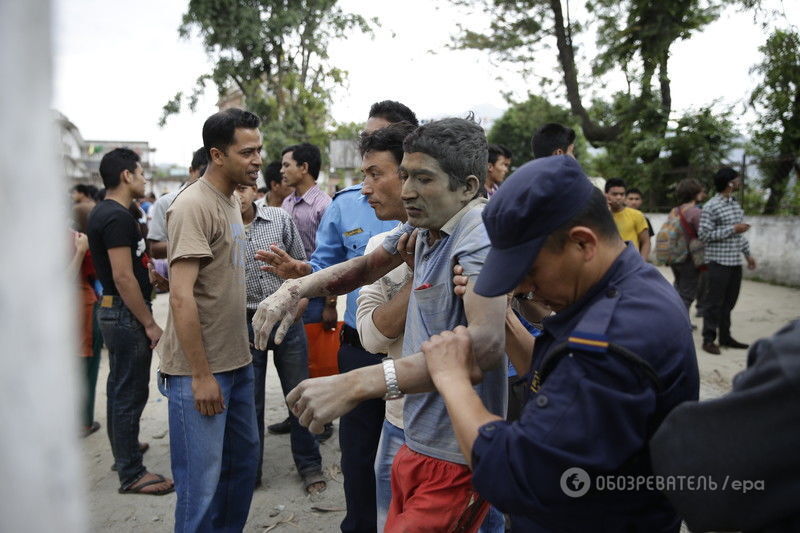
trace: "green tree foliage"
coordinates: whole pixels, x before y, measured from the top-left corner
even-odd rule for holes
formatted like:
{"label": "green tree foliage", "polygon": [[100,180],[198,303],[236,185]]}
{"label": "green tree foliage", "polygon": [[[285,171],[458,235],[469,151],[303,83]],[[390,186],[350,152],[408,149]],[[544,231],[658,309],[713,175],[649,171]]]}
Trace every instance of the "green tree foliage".
{"label": "green tree foliage", "polygon": [[[668,68],[670,49],[675,42],[687,38],[716,18],[722,5],[733,0],[587,0],[585,6],[587,14],[581,21],[570,15],[570,0],[452,0],[457,4],[480,8],[492,18],[487,32],[478,32],[463,28],[455,40],[456,47],[486,50],[499,59],[520,64],[525,72],[530,72],[535,57],[554,41],[557,49],[564,90],[572,113],[578,119],[586,139],[595,146],[605,145],[636,129],[655,139],[664,139],[672,104]],[[612,119],[591,112],[584,103],[583,84],[590,80],[580,75],[576,58],[578,50],[572,38],[589,25],[596,29],[597,56],[591,60],[591,82],[597,83],[599,77],[613,70],[622,70],[628,82],[626,98],[616,98],[613,105],[618,108]],[[640,157],[646,162],[657,159],[660,151],[660,145],[647,143],[640,146]]]}
{"label": "green tree foliage", "polygon": [[[645,193],[645,204],[648,209],[665,209],[672,206],[674,200],[671,196],[675,186],[682,178],[693,177],[711,187],[710,178],[737,145],[738,132],[730,117],[731,109],[718,110],[707,106],[688,111],[669,123],[665,137],[661,139],[646,136],[640,131],[625,129],[617,142],[608,144],[604,152],[595,157],[591,164],[596,173],[605,177],[619,177],[625,179],[628,185],[640,187]],[[661,157],[646,163],[637,157],[638,151],[654,149],[647,144],[661,148]],[[613,105],[597,105],[593,108],[594,112],[605,112],[613,116],[614,110]]]}
{"label": "green tree foliage", "polygon": [[751,95],[750,103],[758,115],[753,141],[760,169],[764,177],[762,185],[770,191],[764,207],[763,214],[775,214],[783,211],[792,212],[797,203],[794,191],[790,191],[787,204],[795,204],[783,206],[792,173],[800,177],[800,34],[794,30],[775,30],[759,49],[762,54],[762,61],[751,70],[761,76],[761,81]]}
{"label": "green tree foliage", "polygon": [[242,96],[246,107],[262,118],[265,151],[268,157],[275,158],[286,145],[305,140],[326,148],[331,90],[344,82],[346,74],[329,62],[328,49],[330,42],[354,30],[369,32],[368,21],[360,16],[344,12],[334,0],[191,0],[178,32],[183,38],[196,31],[203,41],[207,53],[214,63],[213,71],[198,78],[195,87],[189,95],[179,92],[164,106],[160,124],[164,125],[170,115],[179,112],[184,104],[193,110],[209,82],[216,86],[220,98]]}
{"label": "green tree foliage", "polygon": [[[503,115],[494,122],[488,134],[488,142],[501,144],[509,148],[513,153],[512,163],[516,168],[532,158],[531,145],[531,136],[539,126],[549,122],[558,122],[576,129],[575,121],[568,110],[563,107],[551,104],[547,99],[537,95],[530,94],[527,100],[520,102],[509,101],[509,107]],[[577,156],[582,156],[584,149],[583,139],[579,138],[576,144]]]}

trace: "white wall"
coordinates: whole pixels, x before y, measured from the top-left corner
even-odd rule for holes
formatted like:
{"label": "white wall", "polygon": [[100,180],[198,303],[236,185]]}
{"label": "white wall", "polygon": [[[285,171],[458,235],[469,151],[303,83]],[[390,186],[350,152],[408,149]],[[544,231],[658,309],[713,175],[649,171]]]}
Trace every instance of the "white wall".
{"label": "white wall", "polygon": [[[744,234],[750,243],[751,253],[755,258],[759,267],[753,271],[744,268],[744,276],[748,278],[756,278],[768,281],[800,287],[800,217],[746,216],[745,222],[751,224],[751,229]],[[650,220],[656,234],[667,218],[666,214],[649,214],[645,214]],[[655,236],[652,244],[655,246]]]}
{"label": "white wall", "polygon": [[[57,162],[58,140],[50,110],[51,94],[52,25],[50,3],[45,0],[0,0],[0,118],[0,238],[5,252],[0,257],[0,339],[2,353],[0,377],[0,532],[87,531],[85,511],[86,470],[81,468],[78,433],[76,314],[78,310],[76,283],[67,277],[68,218],[64,193],[68,186]],[[35,202],[30,183],[35,182]]]}

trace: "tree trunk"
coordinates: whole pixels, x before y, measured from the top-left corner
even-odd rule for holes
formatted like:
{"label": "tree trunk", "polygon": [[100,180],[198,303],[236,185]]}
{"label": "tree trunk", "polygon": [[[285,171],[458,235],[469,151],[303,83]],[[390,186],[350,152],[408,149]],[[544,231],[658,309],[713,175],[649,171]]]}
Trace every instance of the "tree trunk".
{"label": "tree trunk", "polygon": [[[779,211],[781,201],[785,194],[790,174],[793,168],[797,171],[797,161],[800,156],[800,130],[797,125],[800,120],[800,87],[795,93],[792,105],[792,115],[790,119],[783,123],[783,129],[781,141],[779,146],[781,154],[765,185],[770,189],[770,193],[762,214],[768,215],[775,214]],[[797,176],[800,177],[800,171]]]}
{"label": "tree trunk", "polygon": [[571,110],[580,120],[583,132],[587,140],[594,145],[601,143],[612,141],[623,131],[619,123],[609,126],[603,126],[592,119],[582,103],[572,42],[568,39],[560,0],[549,0],[554,17],[555,30],[559,59],[564,75],[564,81]]}
{"label": "tree trunk", "polygon": [[780,160],[773,166],[773,171],[766,181],[765,186],[770,189],[770,193],[763,210],[763,215],[772,215],[777,214],[782,200],[785,194],[790,174],[795,165],[798,154],[785,154],[780,156]]}

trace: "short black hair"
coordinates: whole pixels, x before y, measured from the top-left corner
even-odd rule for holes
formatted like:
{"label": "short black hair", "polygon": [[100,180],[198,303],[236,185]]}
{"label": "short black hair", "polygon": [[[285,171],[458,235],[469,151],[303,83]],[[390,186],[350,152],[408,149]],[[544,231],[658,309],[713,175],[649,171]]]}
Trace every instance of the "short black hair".
{"label": "short black hair", "polygon": [[267,187],[259,187],[257,190],[257,192],[261,193],[266,194],[268,191]]}
{"label": "short black hair", "polygon": [[201,175],[204,174],[205,168],[207,167],[209,159],[207,151],[205,147],[199,147],[193,154],[190,166],[190,170],[195,170],[199,171]]}
{"label": "short black hair", "polygon": [[251,112],[236,108],[229,108],[211,115],[204,123],[202,131],[202,136],[208,162],[211,160],[210,151],[211,148],[216,148],[225,153],[227,149],[234,141],[235,130],[238,128],[255,129],[259,127],[260,123],[259,117]]}
{"label": "short black hair", "polygon": [[737,171],[730,167],[725,166],[719,169],[715,174],[713,178],[716,191],[721,192],[725,190],[730,182],[736,179],[740,175]]}
{"label": "short black hair", "polygon": [[496,144],[496,146],[500,148],[503,152],[504,157],[505,157],[510,160],[511,160],[513,156],[513,152],[507,147],[501,144]]}
{"label": "short black hair", "polygon": [[506,155],[506,150],[502,146],[495,144],[488,144],[488,164],[494,164],[500,156],[507,157],[511,157]]}
{"label": "short black hair", "polygon": [[566,152],[570,144],[574,144],[576,137],[575,130],[559,123],[547,123],[536,130],[531,139],[531,146],[534,157],[534,159],[538,158],[551,156],[558,148]]}
{"label": "short black hair", "polygon": [[362,132],[359,141],[359,150],[362,157],[369,152],[374,151],[387,151],[391,152],[398,166],[401,164],[404,152],[403,147],[403,142],[405,138],[415,130],[415,125],[404,121],[391,124],[387,127],[375,130],[371,132]]}
{"label": "short black hair", "polygon": [[406,153],[424,153],[436,159],[440,167],[449,177],[449,186],[451,190],[456,190],[458,186],[466,185],[468,176],[473,175],[479,179],[479,188],[478,195],[482,193],[488,169],[488,145],[484,130],[473,118],[471,114],[466,119],[456,118],[447,118],[430,122],[415,129],[404,141],[403,148]]}
{"label": "short black hair", "polygon": [[116,148],[107,153],[103,156],[99,166],[99,172],[106,189],[114,189],[120,185],[121,177],[121,173],[126,170],[131,172],[135,172],[137,166],[140,162],[140,156],[133,151],[127,148]]}
{"label": "short black hair", "polygon": [[77,184],[72,187],[72,191],[80,193],[89,198],[94,198],[90,188],[90,185],[82,184]]}
{"label": "short black hair", "polygon": [[273,182],[280,184],[282,181],[282,177],[280,171],[281,167],[281,163],[278,161],[272,161],[265,167],[263,172],[265,181],[267,188],[270,188],[270,184]]}
{"label": "short black hair", "polygon": [[88,184],[90,185],[86,185],[86,189],[88,192],[88,196],[93,199],[97,199],[96,198],[99,192],[99,189],[94,185]]}
{"label": "short black hair", "polygon": [[405,105],[397,101],[385,100],[373,104],[370,109],[368,118],[376,117],[385,119],[391,123],[407,122],[415,126],[419,125],[418,119],[413,111]]}
{"label": "short black hair", "polygon": [[604,188],[604,192],[608,193],[611,188],[617,187],[621,187],[627,190],[625,182],[620,178],[611,178],[606,181]]}
{"label": "short black hair", "polygon": [[316,180],[319,174],[321,166],[321,154],[318,147],[308,142],[305,142],[284,148],[281,153],[282,156],[291,151],[293,160],[299,165],[308,163],[308,173]]}
{"label": "short black hair", "polygon": [[566,243],[569,230],[578,226],[588,227],[596,232],[600,238],[608,242],[612,242],[621,238],[615,222],[609,208],[604,194],[595,186],[584,209],[571,219],[553,231],[549,236],[545,244],[550,250],[561,251]]}
{"label": "short black hair", "polygon": [[703,191],[703,185],[697,180],[693,178],[685,178],[678,183],[676,187],[675,192],[678,202],[681,204],[687,203],[693,201],[698,194]]}
{"label": "short black hair", "polygon": [[626,196],[630,194],[638,194],[642,199],[644,195],[640,189],[635,187],[631,187],[626,190]]}

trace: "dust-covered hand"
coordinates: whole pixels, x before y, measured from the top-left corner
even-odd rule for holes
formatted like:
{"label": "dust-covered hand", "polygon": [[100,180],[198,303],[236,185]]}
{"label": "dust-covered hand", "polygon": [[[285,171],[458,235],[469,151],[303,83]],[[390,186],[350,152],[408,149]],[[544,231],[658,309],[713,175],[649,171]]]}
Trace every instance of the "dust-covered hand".
{"label": "dust-covered hand", "polygon": [[404,233],[399,239],[396,248],[401,257],[404,261],[412,270],[414,269],[415,255],[415,250],[419,228],[415,228],[411,233]]}
{"label": "dust-covered hand", "polygon": [[263,350],[267,349],[268,340],[275,324],[280,323],[274,338],[276,345],[281,343],[287,331],[294,321],[301,303],[300,285],[298,281],[288,280],[278,290],[260,303],[252,320],[255,336],[254,343],[257,349]]}
{"label": "dust-covered hand", "polygon": [[350,382],[350,373],[309,379],[304,380],[287,395],[286,401],[289,408],[303,426],[307,427],[313,433],[322,433],[325,424],[345,414],[354,408],[359,402],[355,392],[356,388]]}

